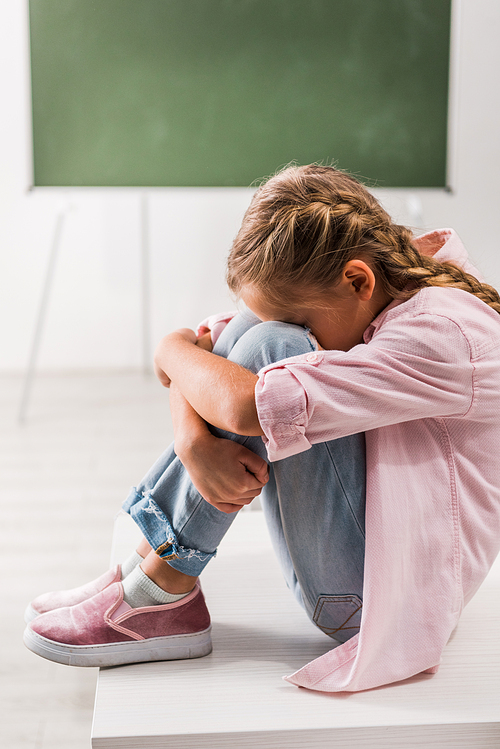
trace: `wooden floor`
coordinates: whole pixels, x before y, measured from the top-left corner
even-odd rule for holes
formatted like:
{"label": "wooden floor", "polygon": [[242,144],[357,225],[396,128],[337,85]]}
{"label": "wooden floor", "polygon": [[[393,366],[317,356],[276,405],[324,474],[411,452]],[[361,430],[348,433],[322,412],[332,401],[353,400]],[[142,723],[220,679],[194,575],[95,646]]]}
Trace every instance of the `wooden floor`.
{"label": "wooden floor", "polygon": [[44,591],[74,586],[91,579],[108,567],[114,518],[131,485],[136,484],[172,437],[166,392],[153,377],[122,373],[105,375],[38,377],[33,392],[27,422],[22,428],[16,422],[21,390],[21,379],[16,377],[0,377],[0,562],[1,578],[0,701],[0,747],[7,749],[89,749],[97,669],[78,669],[52,663],[29,652],[22,643],[24,608],[31,598]]}

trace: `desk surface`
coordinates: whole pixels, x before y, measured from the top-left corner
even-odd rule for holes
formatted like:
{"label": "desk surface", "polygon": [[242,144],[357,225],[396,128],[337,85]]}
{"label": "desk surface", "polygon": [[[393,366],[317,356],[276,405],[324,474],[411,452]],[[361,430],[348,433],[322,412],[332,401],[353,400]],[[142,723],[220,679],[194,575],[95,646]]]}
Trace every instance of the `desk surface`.
{"label": "desk surface", "polygon": [[[411,747],[496,748],[500,747],[500,557],[473,601],[466,607],[458,627],[445,650],[439,672],[435,675],[419,675],[398,684],[360,693],[325,694],[297,688],[280,678],[330,649],[333,642],[311,624],[286,587],[272,551],[262,512],[241,512],[225,538],[216,557],[204,572],[202,582],[213,621],[213,654],[201,659],[140,664],[100,670],[92,736],[93,749],[172,747],[179,749],[259,747],[308,748],[323,747]],[[137,539],[137,529],[128,516],[117,517],[112,561],[124,558]]]}

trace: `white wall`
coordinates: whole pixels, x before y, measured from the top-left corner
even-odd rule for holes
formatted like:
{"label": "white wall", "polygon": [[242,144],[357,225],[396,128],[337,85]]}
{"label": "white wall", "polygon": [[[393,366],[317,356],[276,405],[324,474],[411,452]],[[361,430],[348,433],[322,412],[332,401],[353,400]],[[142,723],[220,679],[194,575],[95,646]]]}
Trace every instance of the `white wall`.
{"label": "white wall", "polygon": [[[38,364],[45,369],[140,366],[142,362],[140,273],[140,191],[124,189],[39,190],[27,192],[31,182],[29,73],[26,0],[0,3],[0,239],[0,371],[22,370],[26,365],[56,218],[62,207],[72,205],[64,226],[61,246]],[[460,0],[462,9],[457,74],[453,194],[437,191],[418,191],[424,217],[422,228],[455,227],[488,281],[500,287],[500,258],[497,226],[500,194],[500,87],[497,82],[500,70],[500,3],[496,0]],[[248,189],[182,189],[149,190],[151,262],[151,341],[178,325],[193,325],[207,313],[232,307],[223,284],[223,262],[252,192]],[[422,224],[409,204],[406,190],[377,192],[395,219],[412,225]]]}

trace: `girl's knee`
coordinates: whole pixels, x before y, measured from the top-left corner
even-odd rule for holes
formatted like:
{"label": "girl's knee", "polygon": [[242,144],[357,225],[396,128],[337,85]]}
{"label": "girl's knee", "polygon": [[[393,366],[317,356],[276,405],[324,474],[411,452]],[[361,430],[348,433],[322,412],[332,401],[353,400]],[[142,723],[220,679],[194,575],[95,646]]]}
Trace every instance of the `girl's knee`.
{"label": "girl's knee", "polygon": [[254,326],[247,331],[238,341],[233,348],[228,358],[250,370],[256,372],[269,364],[287,358],[317,350],[317,344],[314,338],[308,330],[300,326],[276,321],[267,321]]}
{"label": "girl's knee", "polygon": [[314,624],[326,634],[340,642],[345,642],[358,633],[360,629],[362,606],[362,598],[355,594],[335,594],[331,595],[323,594],[317,598],[314,609],[308,613]]}

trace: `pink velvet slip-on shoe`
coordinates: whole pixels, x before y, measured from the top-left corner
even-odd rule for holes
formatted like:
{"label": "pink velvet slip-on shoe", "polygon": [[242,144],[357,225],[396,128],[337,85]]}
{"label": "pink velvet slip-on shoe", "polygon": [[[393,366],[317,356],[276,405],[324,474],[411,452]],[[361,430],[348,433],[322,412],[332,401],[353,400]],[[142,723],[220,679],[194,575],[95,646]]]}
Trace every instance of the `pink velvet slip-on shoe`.
{"label": "pink velvet slip-on shoe", "polygon": [[173,603],[133,609],[123,599],[123,587],[121,582],[115,582],[92,597],[76,605],[65,607],[39,615],[25,629],[24,642],[28,649],[49,660],[68,665],[107,667],[139,662],[194,658],[206,655],[212,651],[210,617],[199,583],[185,597]]}
{"label": "pink velvet slip-on shoe", "polygon": [[61,608],[75,605],[92,597],[112,584],[121,580],[121,566],[117,565],[96,579],[79,587],[68,590],[51,592],[40,595],[29,604],[25,611],[24,618],[27,624],[41,614]]}

